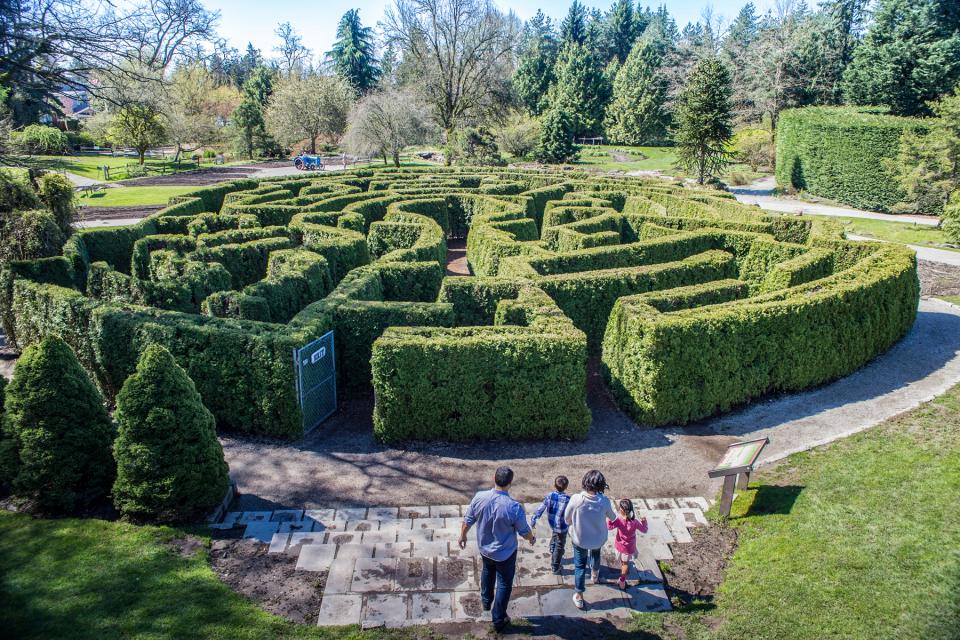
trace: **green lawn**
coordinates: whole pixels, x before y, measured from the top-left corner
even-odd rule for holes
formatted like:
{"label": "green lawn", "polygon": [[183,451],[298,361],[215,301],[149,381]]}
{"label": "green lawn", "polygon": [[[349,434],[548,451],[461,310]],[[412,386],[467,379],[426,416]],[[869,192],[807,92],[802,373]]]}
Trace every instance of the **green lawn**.
{"label": "green lawn", "polygon": [[82,206],[101,207],[111,207],[149,205],[165,205],[169,199],[197,189],[197,187],[187,186],[151,186],[147,187],[127,187],[109,188],[94,192],[84,192],[77,196],[77,203]]}
{"label": "green lawn", "polygon": [[946,301],[956,305],[960,305],[960,296],[940,296],[942,299]]}
{"label": "green lawn", "polygon": [[814,451],[792,456],[777,468],[755,474],[750,490],[736,500],[731,524],[740,531],[740,542],[715,603],[661,616],[640,616],[634,628],[662,634],[663,638],[772,639],[957,639],[960,633],[960,385],[942,397],[878,427]]}
{"label": "green lawn", "polygon": [[613,171],[620,170],[624,171],[653,170],[669,173],[673,173],[673,165],[676,159],[674,147],[637,147],[606,145],[581,146],[579,159],[573,164],[585,169],[600,171]]}
{"label": "green lawn", "polygon": [[952,249],[945,246],[946,237],[942,229],[924,225],[909,223],[871,219],[811,215],[807,217],[828,218],[839,222],[848,233],[893,242],[945,249]]}

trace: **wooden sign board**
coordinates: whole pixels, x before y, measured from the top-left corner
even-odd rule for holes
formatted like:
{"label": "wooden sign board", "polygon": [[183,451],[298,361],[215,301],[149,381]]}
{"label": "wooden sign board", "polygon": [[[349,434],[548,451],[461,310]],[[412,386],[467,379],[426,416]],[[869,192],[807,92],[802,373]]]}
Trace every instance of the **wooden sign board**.
{"label": "wooden sign board", "polygon": [[754,440],[735,443],[729,446],[724,456],[714,469],[707,473],[711,478],[737,474],[751,471],[754,464],[765,446],[770,442],[768,438]]}

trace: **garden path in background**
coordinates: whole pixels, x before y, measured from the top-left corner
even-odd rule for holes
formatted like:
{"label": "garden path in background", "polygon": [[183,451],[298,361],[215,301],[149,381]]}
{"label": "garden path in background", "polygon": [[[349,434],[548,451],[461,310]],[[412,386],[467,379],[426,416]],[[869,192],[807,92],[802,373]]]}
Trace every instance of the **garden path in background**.
{"label": "garden path in background", "polygon": [[588,399],[594,424],[584,441],[456,444],[424,443],[398,450],[374,442],[371,423],[372,397],[342,401],[340,411],[303,440],[293,443],[230,436],[221,438],[232,475],[242,494],[233,508],[241,510],[299,507],[366,505],[462,504],[479,488],[488,486],[497,465],[508,464],[517,472],[513,493],[524,502],[541,499],[555,475],[562,473],[575,480],[592,467],[604,470],[615,495],[665,496],[713,496],[719,486],[706,476],[730,442],[767,436],[771,441],[760,461],[767,462],[855,433],[921,404],[960,382],[960,308],[936,299],[922,299],[915,327],[902,341],[856,373],[814,390],[756,401],[741,410],[685,427],[651,428],[639,426],[617,407],[604,388],[596,361],[589,366]]}
{"label": "garden path in background", "polygon": [[840,217],[863,218],[911,223],[933,226],[937,226],[939,219],[933,216],[886,214],[833,205],[804,201],[799,199],[772,195],[777,185],[775,177],[768,176],[743,187],[730,187],[729,191],[741,202],[747,204],[755,204],[766,210],[790,213],[822,215]]}

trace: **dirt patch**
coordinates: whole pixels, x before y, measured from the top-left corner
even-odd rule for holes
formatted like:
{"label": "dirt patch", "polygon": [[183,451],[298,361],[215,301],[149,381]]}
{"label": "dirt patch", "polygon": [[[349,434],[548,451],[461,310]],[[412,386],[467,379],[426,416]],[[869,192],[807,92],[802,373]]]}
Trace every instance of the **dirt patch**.
{"label": "dirt patch", "polygon": [[466,255],[466,244],[465,240],[448,240],[447,247],[447,258],[446,275],[451,276],[470,276],[470,271]]}
{"label": "dirt patch", "polygon": [[187,535],[183,537],[177,538],[170,541],[170,546],[182,557],[188,558],[194,556],[198,550],[204,546],[203,542],[199,537],[191,535]]}
{"label": "dirt patch", "polygon": [[737,530],[726,525],[712,524],[706,527],[698,527],[691,530],[692,543],[669,544],[674,556],[672,560],[661,565],[670,597],[679,601],[680,606],[685,606],[696,600],[711,600],[723,579],[727,563],[732,556],[737,546],[738,536]]}
{"label": "dirt patch", "polygon": [[639,152],[631,153],[627,153],[619,151],[610,151],[609,154],[614,161],[620,163],[625,163],[644,160],[648,158],[646,155]]}
{"label": "dirt patch", "polygon": [[296,556],[285,554],[267,554],[267,546],[254,540],[216,539],[211,546],[210,565],[219,578],[235,591],[253,600],[266,610],[294,622],[314,624],[318,616],[322,593],[326,578],[326,572],[295,571]]}
{"label": "dirt patch", "polygon": [[258,165],[241,165],[225,167],[213,167],[190,171],[186,171],[155,176],[118,181],[118,183],[127,186],[206,186],[229,180],[247,177],[256,171],[256,169],[282,165],[279,163],[265,163]]}
{"label": "dirt patch", "polygon": [[921,260],[918,264],[918,272],[921,285],[921,294],[925,296],[947,296],[960,295],[960,267],[946,264]]}

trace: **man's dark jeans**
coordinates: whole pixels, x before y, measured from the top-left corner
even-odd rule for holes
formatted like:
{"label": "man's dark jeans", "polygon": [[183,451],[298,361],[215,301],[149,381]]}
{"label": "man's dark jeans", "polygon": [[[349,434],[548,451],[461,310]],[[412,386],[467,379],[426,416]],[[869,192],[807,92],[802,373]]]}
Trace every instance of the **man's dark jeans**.
{"label": "man's dark jeans", "polygon": [[516,569],[517,551],[503,561],[495,561],[481,554],[482,563],[481,584],[481,601],[485,607],[492,605],[492,621],[494,625],[499,625],[505,622],[507,618],[506,610],[511,595]]}
{"label": "man's dark jeans", "polygon": [[553,531],[550,544],[551,560],[551,565],[554,572],[560,571],[565,548],[565,544],[567,536],[567,531],[561,532]]}

